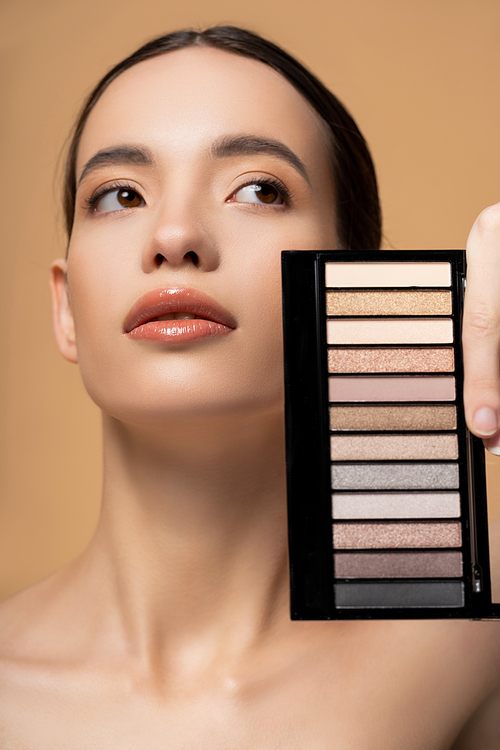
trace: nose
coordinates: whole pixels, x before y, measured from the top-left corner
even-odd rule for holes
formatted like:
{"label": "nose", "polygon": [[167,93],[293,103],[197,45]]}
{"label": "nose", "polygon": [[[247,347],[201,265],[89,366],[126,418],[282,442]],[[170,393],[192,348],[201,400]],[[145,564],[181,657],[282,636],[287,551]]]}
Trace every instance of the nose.
{"label": "nose", "polygon": [[142,268],[145,273],[150,273],[163,266],[171,271],[177,271],[189,268],[196,268],[202,271],[213,271],[219,266],[219,252],[210,221],[205,217],[204,221],[203,212],[190,208],[186,205],[176,207],[171,205],[158,212],[149,240],[144,248],[142,260]]}

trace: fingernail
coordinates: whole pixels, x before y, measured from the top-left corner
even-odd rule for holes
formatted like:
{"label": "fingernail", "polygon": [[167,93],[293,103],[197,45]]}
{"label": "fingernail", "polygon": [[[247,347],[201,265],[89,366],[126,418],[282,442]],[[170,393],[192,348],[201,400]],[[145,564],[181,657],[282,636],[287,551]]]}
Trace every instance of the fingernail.
{"label": "fingernail", "polygon": [[487,436],[492,436],[497,432],[498,426],[497,415],[493,410],[487,407],[483,407],[476,411],[473,421],[475,429],[482,435]]}
{"label": "fingernail", "polygon": [[500,456],[500,434],[485,442],[485,446],[488,451],[496,456]]}

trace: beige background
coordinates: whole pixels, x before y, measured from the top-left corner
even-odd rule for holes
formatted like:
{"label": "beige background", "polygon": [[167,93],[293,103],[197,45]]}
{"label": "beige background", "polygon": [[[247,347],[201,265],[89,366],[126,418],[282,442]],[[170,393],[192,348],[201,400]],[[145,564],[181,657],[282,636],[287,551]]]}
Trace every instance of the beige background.
{"label": "beige background", "polygon": [[[100,484],[99,414],[84,392],[76,368],[61,360],[52,341],[47,276],[50,259],[65,253],[59,207],[59,179],[55,177],[63,143],[84,95],[107,68],[152,36],[184,26],[229,23],[246,26],[281,44],[315,71],[348,106],[369,141],[378,169],[385,220],[386,247],[406,248],[463,247],[470,227],[481,208],[500,199],[500,2],[496,0],[256,0],[237,3],[230,0],[39,0],[1,0],[0,7],[2,118],[0,133],[1,185],[1,284],[0,598],[42,577],[78,553],[89,539],[97,518]],[[491,497],[496,498],[495,514],[500,515],[500,459],[487,458]]]}

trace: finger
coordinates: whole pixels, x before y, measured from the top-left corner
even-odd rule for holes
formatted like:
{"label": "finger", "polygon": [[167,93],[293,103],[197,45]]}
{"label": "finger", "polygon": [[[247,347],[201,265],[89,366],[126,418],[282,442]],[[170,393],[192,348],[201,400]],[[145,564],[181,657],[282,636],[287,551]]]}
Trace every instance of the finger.
{"label": "finger", "polygon": [[464,370],[464,401],[467,423],[474,434],[487,439],[486,448],[500,455],[500,203],[484,210],[475,221],[467,242],[467,288],[465,298],[463,326]]}

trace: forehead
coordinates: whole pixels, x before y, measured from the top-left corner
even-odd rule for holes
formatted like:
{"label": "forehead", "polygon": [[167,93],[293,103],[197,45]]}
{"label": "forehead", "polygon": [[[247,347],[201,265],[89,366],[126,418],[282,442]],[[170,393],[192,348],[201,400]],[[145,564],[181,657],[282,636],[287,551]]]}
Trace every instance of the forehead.
{"label": "forehead", "polygon": [[224,134],[243,133],[282,140],[305,161],[324,163],[329,141],[325,124],[303,97],[278,73],[264,63],[220,50],[193,47],[165,54],[140,63],[127,70],[111,83],[90,114],[81,139],[77,169],[97,150],[116,143],[145,142],[154,149],[167,148],[180,154],[185,148],[208,147],[212,141]]}

